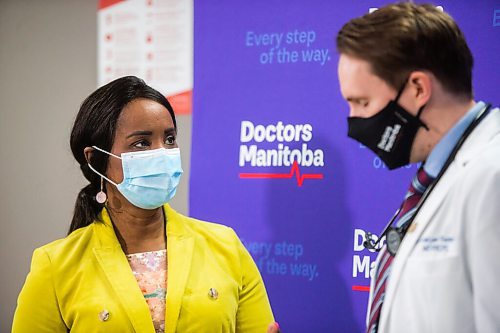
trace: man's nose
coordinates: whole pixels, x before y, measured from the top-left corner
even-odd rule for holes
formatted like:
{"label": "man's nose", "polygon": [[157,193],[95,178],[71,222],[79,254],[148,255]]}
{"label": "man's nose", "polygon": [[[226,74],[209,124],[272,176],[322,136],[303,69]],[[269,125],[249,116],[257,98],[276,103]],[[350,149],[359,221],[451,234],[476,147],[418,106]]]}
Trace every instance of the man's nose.
{"label": "man's nose", "polygon": [[360,115],[359,111],[355,108],[350,106],[349,109],[349,117],[360,117]]}

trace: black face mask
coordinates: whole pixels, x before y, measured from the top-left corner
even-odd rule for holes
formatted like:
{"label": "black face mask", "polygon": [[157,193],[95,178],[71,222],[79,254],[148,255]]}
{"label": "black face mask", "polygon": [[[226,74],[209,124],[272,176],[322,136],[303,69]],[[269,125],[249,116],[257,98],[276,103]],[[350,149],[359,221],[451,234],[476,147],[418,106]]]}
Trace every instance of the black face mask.
{"label": "black face mask", "polygon": [[356,140],[366,146],[382,159],[390,170],[409,164],[410,155],[413,142],[419,127],[428,128],[419,118],[422,111],[425,105],[420,108],[416,117],[412,115],[403,108],[398,103],[399,98],[406,85],[406,82],[399,91],[395,99],[391,101],[379,112],[373,116],[368,118],[354,117],[348,117],[348,136]]}

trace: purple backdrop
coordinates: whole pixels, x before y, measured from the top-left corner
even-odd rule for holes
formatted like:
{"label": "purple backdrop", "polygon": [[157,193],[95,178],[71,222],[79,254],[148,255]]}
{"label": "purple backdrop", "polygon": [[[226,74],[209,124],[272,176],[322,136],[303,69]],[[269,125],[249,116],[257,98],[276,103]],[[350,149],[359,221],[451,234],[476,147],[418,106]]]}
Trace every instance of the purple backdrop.
{"label": "purple backdrop", "polygon": [[[383,1],[303,1],[285,0],[249,1],[222,1],[195,1],[195,46],[193,136],[190,197],[190,214],[195,217],[228,225],[234,228],[254,258],[263,276],[275,315],[285,332],[362,332],[368,294],[368,274],[375,255],[360,246],[363,230],[379,232],[400,203],[416,166],[389,172],[371,152],[347,138],[347,106],[340,96],[336,72],[337,56],[334,46],[335,34],[345,22],[387,2]],[[474,80],[477,98],[498,104],[498,97],[500,57],[500,5],[498,1],[450,1],[437,2],[460,23],[475,56]],[[294,158],[300,159],[299,167],[293,167],[289,161]]]}

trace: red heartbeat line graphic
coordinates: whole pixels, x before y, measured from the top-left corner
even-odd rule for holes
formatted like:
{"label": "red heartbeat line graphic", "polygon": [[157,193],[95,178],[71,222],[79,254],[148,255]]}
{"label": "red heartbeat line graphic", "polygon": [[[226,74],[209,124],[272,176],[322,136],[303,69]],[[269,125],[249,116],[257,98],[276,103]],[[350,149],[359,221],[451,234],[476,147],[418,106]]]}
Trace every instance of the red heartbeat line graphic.
{"label": "red heartbeat line graphic", "polygon": [[305,179],[323,179],[323,174],[301,174],[297,161],[294,161],[289,174],[283,173],[239,173],[239,177],[243,179],[290,179],[294,177],[294,173],[296,178],[298,186],[301,187]]}
{"label": "red heartbeat line graphic", "polygon": [[370,286],[353,285],[352,288],[353,291],[364,291],[369,292],[370,290]]}

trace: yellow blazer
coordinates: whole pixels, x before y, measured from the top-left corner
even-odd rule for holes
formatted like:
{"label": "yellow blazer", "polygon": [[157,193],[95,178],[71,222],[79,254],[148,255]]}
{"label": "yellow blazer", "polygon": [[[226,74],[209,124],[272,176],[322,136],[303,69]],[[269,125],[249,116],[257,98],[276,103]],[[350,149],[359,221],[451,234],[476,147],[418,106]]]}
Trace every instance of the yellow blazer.
{"label": "yellow blazer", "polygon": [[[155,333],[149,309],[116,236],[107,212],[104,208],[101,214],[103,222],[97,221],[86,227],[77,230],[65,238],[53,242],[35,250],[33,255],[30,272],[19,296],[12,329],[14,333],[41,332],[142,332]],[[166,305],[166,333],[181,332],[248,332],[265,333],[268,325],[274,321],[265,288],[256,265],[232,229],[225,226],[196,220],[182,215],[165,205],[168,265]],[[217,299],[209,296],[209,288],[215,288],[218,293]],[[104,322],[99,315],[103,311],[108,311],[109,317]]]}

